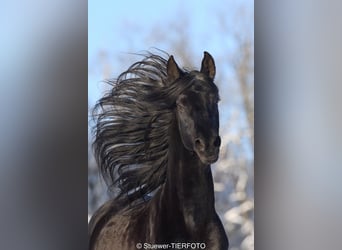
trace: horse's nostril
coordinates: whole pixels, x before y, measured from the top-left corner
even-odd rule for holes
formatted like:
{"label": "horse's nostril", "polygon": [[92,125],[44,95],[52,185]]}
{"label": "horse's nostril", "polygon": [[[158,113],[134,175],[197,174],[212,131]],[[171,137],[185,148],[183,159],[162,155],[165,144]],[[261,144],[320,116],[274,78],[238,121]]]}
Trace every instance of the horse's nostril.
{"label": "horse's nostril", "polygon": [[217,136],[215,140],[213,145],[216,147],[220,147],[221,143],[221,141],[220,136]]}
{"label": "horse's nostril", "polygon": [[205,145],[203,141],[204,140],[202,140],[198,138],[198,139],[195,140],[195,146],[198,150],[203,151],[205,149]]}

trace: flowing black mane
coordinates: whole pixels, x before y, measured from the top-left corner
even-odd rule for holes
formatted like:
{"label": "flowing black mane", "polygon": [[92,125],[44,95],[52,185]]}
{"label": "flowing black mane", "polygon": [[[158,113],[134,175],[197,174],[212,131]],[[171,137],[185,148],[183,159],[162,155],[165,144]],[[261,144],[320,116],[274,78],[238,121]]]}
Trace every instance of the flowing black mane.
{"label": "flowing black mane", "polygon": [[[180,93],[190,86],[194,77],[189,72],[182,70],[182,80],[172,83],[167,77],[167,59],[149,52],[142,61],[135,63],[124,72],[116,79],[107,81],[114,88],[98,101],[93,110],[93,116],[95,120],[94,134],[95,138],[93,145],[96,159],[103,177],[111,191],[118,192],[116,199],[127,204],[144,201],[145,197],[157,190],[165,182],[168,157],[168,131],[173,119],[175,102]],[[165,53],[166,58],[170,57]]]}

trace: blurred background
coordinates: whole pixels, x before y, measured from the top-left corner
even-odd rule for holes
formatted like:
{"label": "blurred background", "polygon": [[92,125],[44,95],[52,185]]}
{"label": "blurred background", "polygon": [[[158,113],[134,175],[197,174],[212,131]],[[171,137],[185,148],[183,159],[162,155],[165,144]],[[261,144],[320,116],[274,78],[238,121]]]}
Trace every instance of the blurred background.
{"label": "blurred background", "polygon": [[[232,242],[232,249],[248,247],[252,227],[248,226],[253,220],[252,194],[247,191],[252,185],[253,145],[244,134],[249,129],[236,69],[239,61],[244,55],[241,44],[253,35],[253,4],[245,1],[215,1],[200,4],[194,1],[177,1],[160,4],[155,1],[113,3],[80,1],[3,0],[0,9],[0,48],[0,232],[1,249],[17,249],[34,250],[87,249],[87,215],[92,213],[105,191],[96,174],[88,175],[88,161],[94,168],[89,151],[88,110],[106,89],[103,79],[115,76],[140,58],[126,54],[157,47],[174,54],[181,65],[198,67],[205,49],[215,57],[218,69],[217,82],[221,89],[221,134],[236,135],[222,151],[232,155],[226,159],[225,171],[214,165],[217,206]],[[342,77],[341,73],[342,43],[341,15],[342,1],[294,1],[259,0],[255,5],[255,70],[255,179],[256,214],[254,219],[256,231],[255,250],[304,250],[341,249],[342,206],[341,169],[342,129]],[[171,42],[187,35],[187,40],[178,40],[179,45],[192,45],[179,54]],[[184,62],[184,55],[189,55],[188,62]],[[218,172],[226,174],[219,180]],[[159,33],[152,31],[159,26]],[[89,94],[87,86],[89,77]]]}
{"label": "blurred background", "polygon": [[[212,166],[213,172],[217,211],[223,223],[229,238],[231,250],[247,250],[254,249],[254,2],[250,0],[236,1],[226,1],[222,0],[212,1],[118,1],[108,1],[99,2],[89,1],[88,6],[88,107],[90,111],[96,102],[110,87],[104,83],[104,79],[115,78],[132,64],[142,58],[131,53],[140,53],[147,50],[154,52],[156,47],[165,51],[174,56],[179,66],[188,68],[199,69],[203,55],[203,51],[208,51],[215,59],[217,71],[215,82],[220,90],[221,101],[219,105],[220,113],[220,133],[222,140],[221,151],[219,161]],[[88,217],[109,197],[106,186],[99,175],[91,148],[92,139],[91,130],[92,125],[89,118],[88,143]]]}

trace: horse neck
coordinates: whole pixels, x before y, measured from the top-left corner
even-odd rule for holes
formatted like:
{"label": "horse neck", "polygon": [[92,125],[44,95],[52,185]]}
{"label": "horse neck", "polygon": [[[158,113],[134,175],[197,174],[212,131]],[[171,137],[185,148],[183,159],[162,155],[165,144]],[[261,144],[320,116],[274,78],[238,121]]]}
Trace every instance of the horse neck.
{"label": "horse neck", "polygon": [[164,195],[167,200],[167,203],[170,209],[171,213],[175,214],[175,211],[179,211],[179,216],[183,217],[187,226],[193,227],[197,227],[209,220],[211,215],[215,212],[214,205],[214,193],[212,175],[210,165],[204,165],[199,159],[195,153],[187,150],[184,146],[181,139],[177,124],[175,121],[170,130],[169,139],[168,165],[167,170],[167,177],[164,189]]}

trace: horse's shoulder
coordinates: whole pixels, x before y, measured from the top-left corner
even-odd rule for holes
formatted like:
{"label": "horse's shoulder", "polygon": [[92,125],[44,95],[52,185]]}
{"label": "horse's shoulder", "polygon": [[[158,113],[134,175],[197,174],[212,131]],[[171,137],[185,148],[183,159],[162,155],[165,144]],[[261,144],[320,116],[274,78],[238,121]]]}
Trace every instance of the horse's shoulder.
{"label": "horse's shoulder", "polygon": [[98,208],[92,216],[89,222],[88,227],[88,234],[90,243],[95,240],[99,232],[99,231],[103,226],[111,217],[116,209],[114,204],[115,204],[113,200],[110,200],[105,203],[99,208]]}

